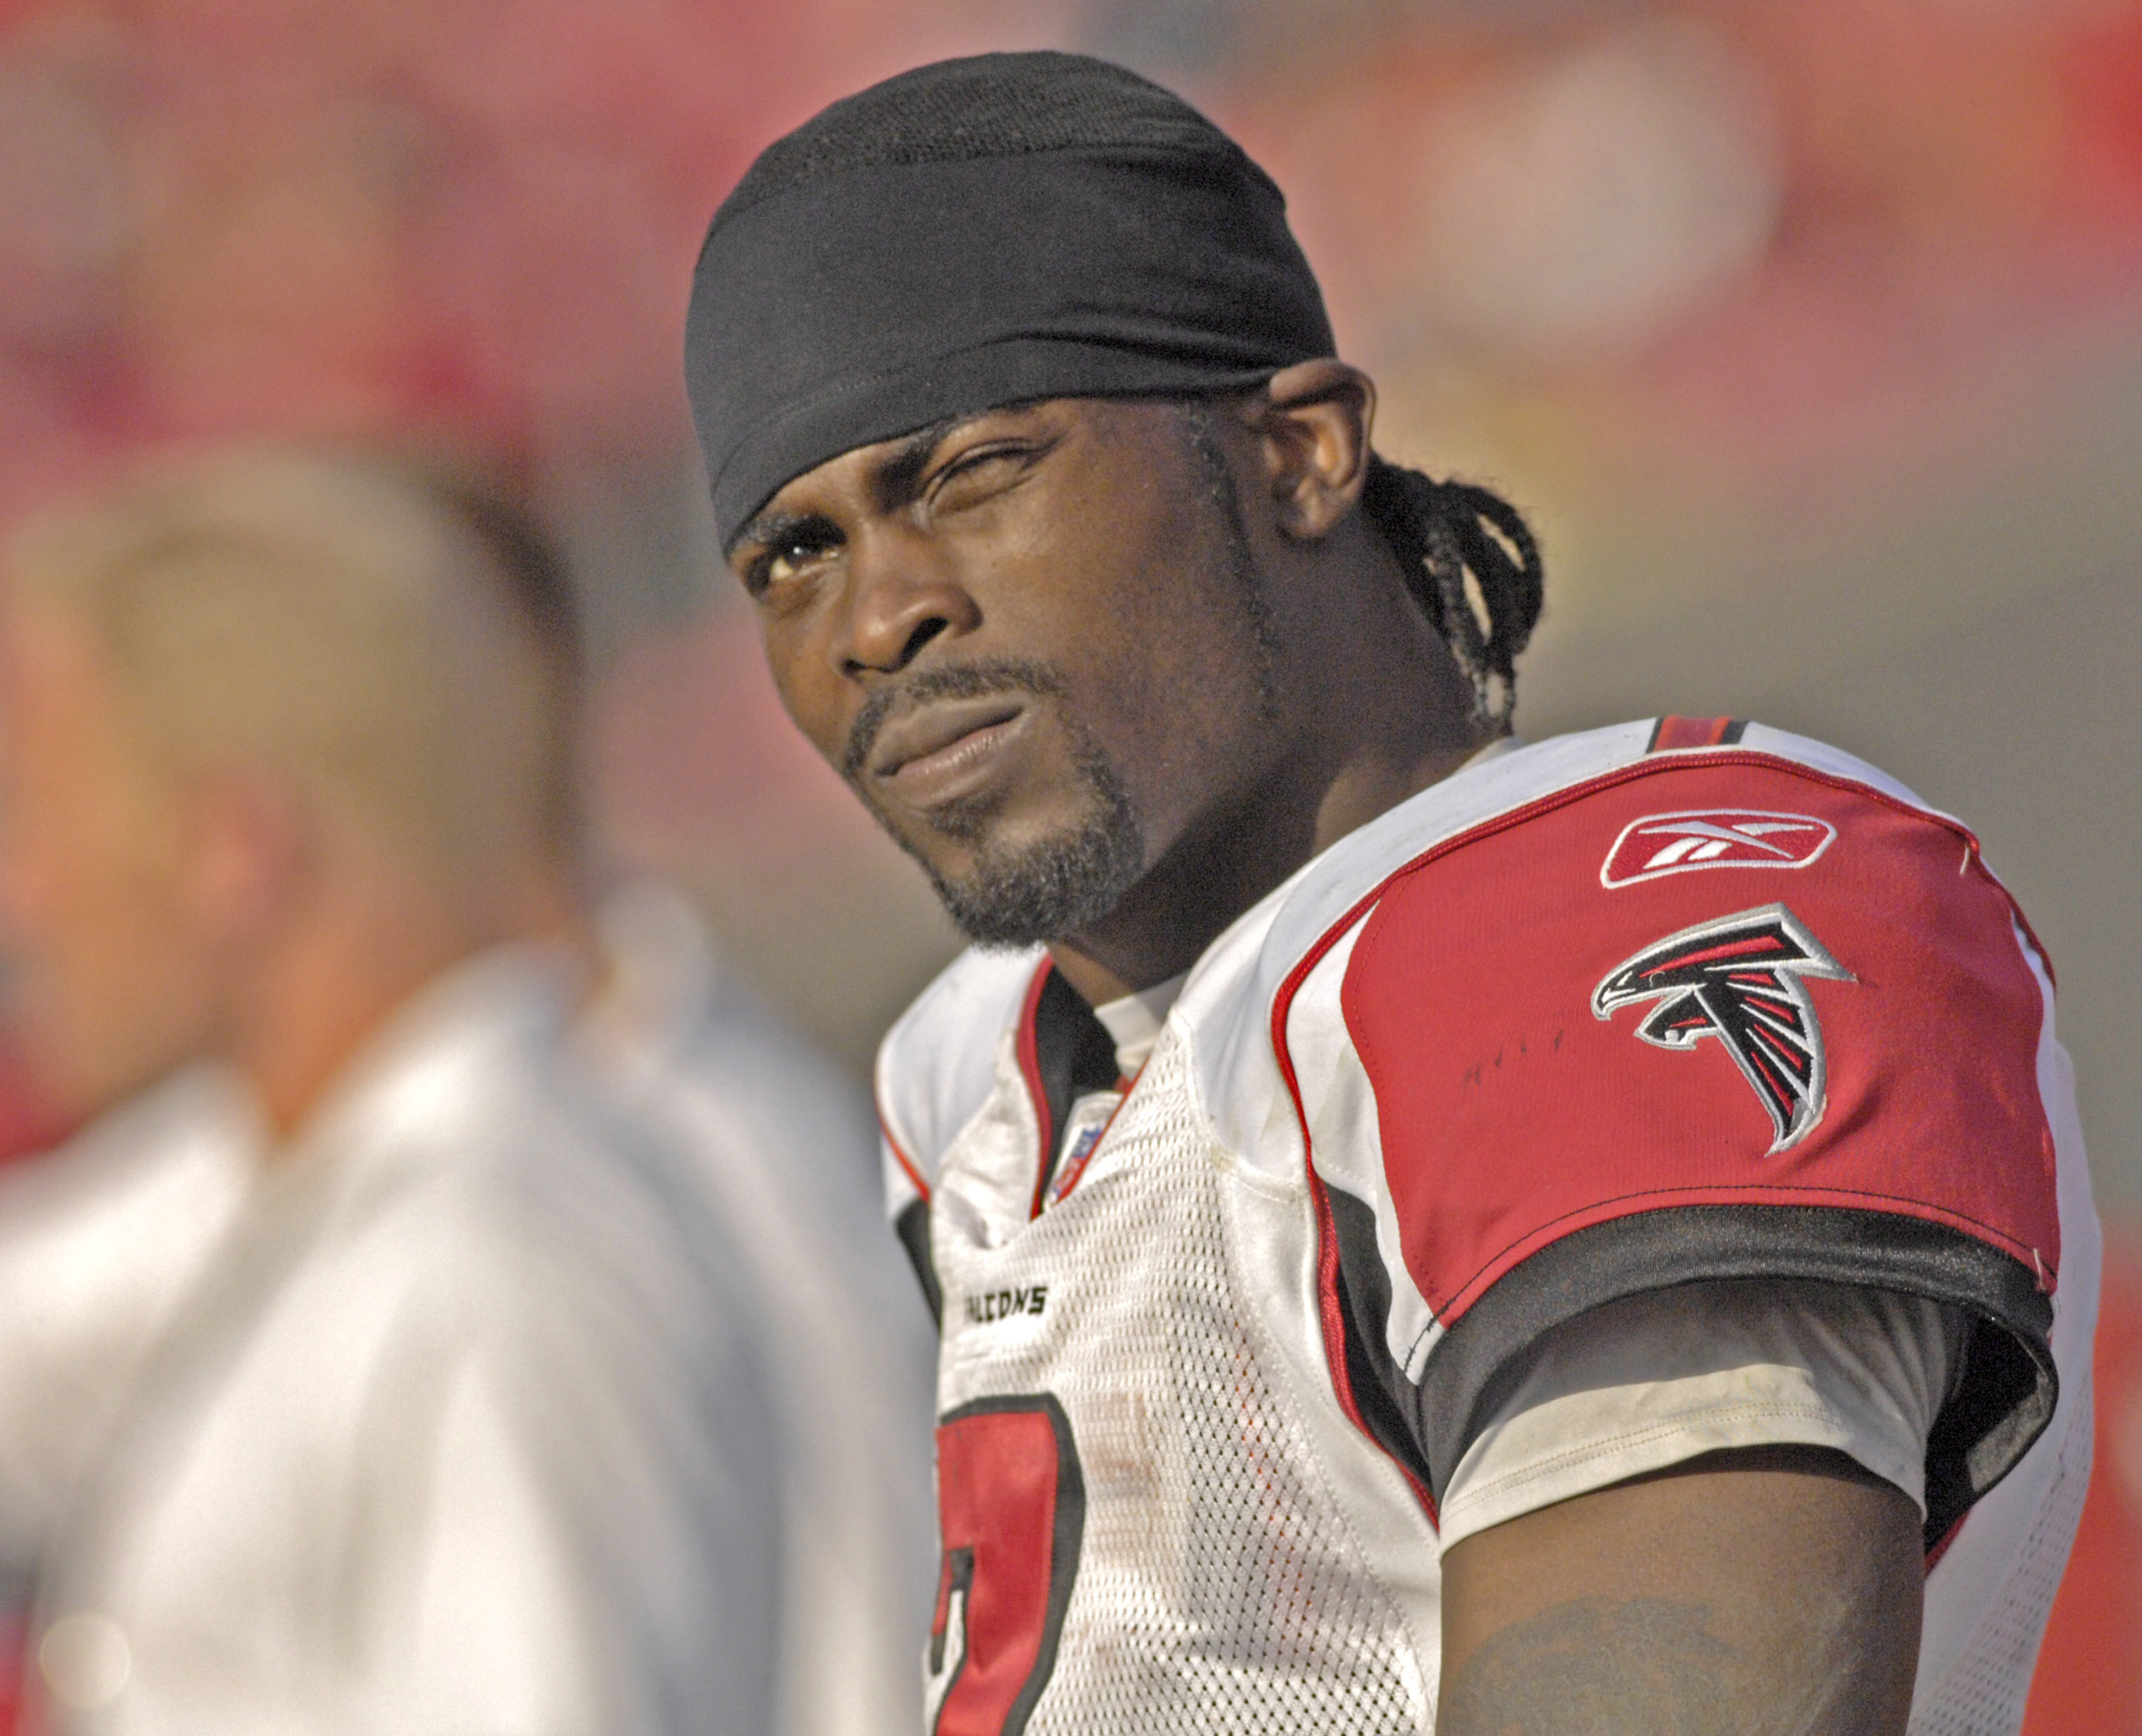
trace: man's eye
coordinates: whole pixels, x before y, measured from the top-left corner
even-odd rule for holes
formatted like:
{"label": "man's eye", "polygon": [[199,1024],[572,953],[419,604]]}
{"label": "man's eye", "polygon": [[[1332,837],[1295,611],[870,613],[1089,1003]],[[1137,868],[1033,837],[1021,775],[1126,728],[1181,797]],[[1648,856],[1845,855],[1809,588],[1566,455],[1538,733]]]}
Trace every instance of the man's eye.
{"label": "man's eye", "polygon": [[1024,446],[999,446],[980,448],[960,456],[940,471],[930,489],[933,505],[956,504],[965,498],[983,494],[1011,481],[1030,453]]}
{"label": "man's eye", "polygon": [[766,545],[750,562],[745,571],[746,589],[755,598],[773,586],[791,581],[821,561],[838,540],[838,536],[804,532],[783,537]]}
{"label": "man's eye", "polygon": [[769,553],[763,565],[764,579],[767,584],[777,583],[792,577],[817,551],[808,545],[797,542]]}

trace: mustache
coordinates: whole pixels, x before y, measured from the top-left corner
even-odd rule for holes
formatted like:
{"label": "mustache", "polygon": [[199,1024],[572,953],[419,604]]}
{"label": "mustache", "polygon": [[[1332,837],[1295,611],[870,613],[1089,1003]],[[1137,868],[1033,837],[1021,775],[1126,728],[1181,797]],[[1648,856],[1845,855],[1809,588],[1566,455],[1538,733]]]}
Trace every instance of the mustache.
{"label": "mustache", "polygon": [[880,733],[895,715],[940,701],[977,698],[1012,692],[1036,697],[1060,698],[1066,691],[1062,675],[1049,665],[1029,659],[990,658],[921,672],[877,690],[869,697],[851,725],[841,762],[841,772],[851,784],[860,778]]}

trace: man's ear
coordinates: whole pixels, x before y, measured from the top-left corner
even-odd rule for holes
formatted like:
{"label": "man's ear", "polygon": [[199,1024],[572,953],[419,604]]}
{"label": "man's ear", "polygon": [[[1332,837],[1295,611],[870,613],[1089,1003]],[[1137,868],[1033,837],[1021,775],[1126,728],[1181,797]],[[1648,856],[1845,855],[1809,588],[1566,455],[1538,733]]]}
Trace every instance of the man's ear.
{"label": "man's ear", "polygon": [[231,945],[244,947],[266,935],[303,896],[312,876],[314,841],[310,815],[288,783],[264,772],[232,768],[205,774],[188,793],[189,865],[186,891],[201,928]]}
{"label": "man's ear", "polygon": [[1376,392],[1371,379],[1360,370],[1333,358],[1320,358],[1283,368],[1271,377],[1263,392],[1246,400],[1247,412],[1260,440],[1267,490],[1276,508],[1276,525],[1284,536],[1307,542],[1320,539],[1351,514],[1360,503],[1368,471]]}

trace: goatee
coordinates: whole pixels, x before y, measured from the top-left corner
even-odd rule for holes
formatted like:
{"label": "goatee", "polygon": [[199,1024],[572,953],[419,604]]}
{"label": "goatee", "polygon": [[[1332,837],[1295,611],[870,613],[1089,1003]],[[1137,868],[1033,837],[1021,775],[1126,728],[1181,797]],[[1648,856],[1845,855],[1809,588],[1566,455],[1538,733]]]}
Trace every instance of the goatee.
{"label": "goatee", "polygon": [[1062,698],[1066,688],[1060,674],[1045,664],[1023,659],[990,659],[928,672],[874,693],[852,725],[841,769],[890,834],[924,868],[956,927],[971,944],[1006,949],[1069,936],[1106,916],[1143,875],[1145,841],[1123,780],[1098,746],[1087,740],[1075,747],[1075,765],[1089,799],[1081,823],[1068,832],[1013,850],[993,850],[985,841],[996,801],[947,804],[930,816],[935,831],[973,847],[972,866],[956,880],[945,875],[876,806],[863,775],[871,744],[895,710],[942,699],[972,698],[999,693],[1024,693],[1039,698]]}
{"label": "goatee", "polygon": [[946,876],[915,851],[956,927],[968,941],[981,947],[1011,949],[1072,936],[1107,916],[1143,877],[1145,869],[1143,835],[1127,791],[1113,768],[1097,752],[1081,756],[1078,767],[1093,800],[1085,819],[1076,829],[1009,851],[980,846],[968,872],[956,880]]}

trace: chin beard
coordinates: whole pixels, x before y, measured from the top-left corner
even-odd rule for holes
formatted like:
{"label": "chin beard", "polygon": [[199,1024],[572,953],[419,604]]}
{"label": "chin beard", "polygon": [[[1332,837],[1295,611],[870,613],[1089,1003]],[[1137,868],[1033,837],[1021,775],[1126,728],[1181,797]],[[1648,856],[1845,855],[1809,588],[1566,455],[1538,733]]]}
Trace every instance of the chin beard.
{"label": "chin beard", "polygon": [[1054,668],[1032,660],[998,658],[926,673],[875,694],[852,725],[840,770],[888,834],[923,868],[957,929],[970,943],[987,948],[1014,949],[1075,935],[1107,915],[1145,874],[1144,836],[1125,783],[1098,745],[1086,740],[1076,750],[1075,765],[1088,798],[1082,821],[1068,831],[1012,851],[992,848],[988,832],[1000,805],[994,797],[947,804],[931,815],[930,825],[939,835],[970,846],[972,866],[957,879],[947,875],[874,803],[862,773],[871,743],[896,705],[1008,692],[1061,698],[1065,684]]}
{"label": "chin beard", "polygon": [[939,816],[940,831],[977,846],[971,868],[957,879],[947,876],[913,849],[957,929],[969,942],[985,948],[1014,949],[1073,935],[1104,918],[1144,875],[1143,834],[1128,792],[1110,764],[1095,752],[1080,758],[1080,770],[1093,799],[1084,821],[1071,831],[1010,851],[994,851],[985,841],[985,816],[949,812]]}

